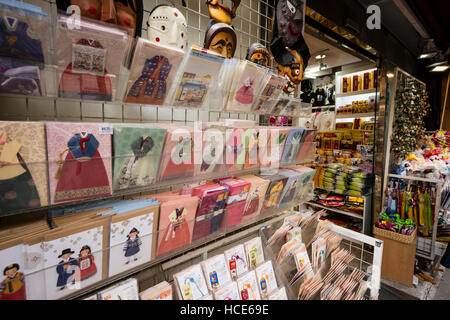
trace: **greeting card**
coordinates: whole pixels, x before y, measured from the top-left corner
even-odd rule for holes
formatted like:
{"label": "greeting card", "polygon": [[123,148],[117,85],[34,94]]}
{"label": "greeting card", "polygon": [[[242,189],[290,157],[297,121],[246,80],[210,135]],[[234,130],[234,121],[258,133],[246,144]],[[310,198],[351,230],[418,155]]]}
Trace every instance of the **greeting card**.
{"label": "greeting card", "polygon": [[193,234],[192,241],[198,240],[215,233],[223,228],[222,224],[224,219],[225,213],[224,209],[226,205],[229,191],[227,187],[216,184],[207,184],[205,185],[196,187],[192,189],[192,195],[199,197],[200,201],[195,217],[195,224]]}
{"label": "greeting card", "polygon": [[152,287],[139,293],[140,299],[141,300],[147,300],[151,301],[162,300],[173,300],[173,294],[172,285],[167,282],[168,281],[164,281]]}
{"label": "greeting card", "polygon": [[158,241],[157,256],[164,254],[187,245],[191,243],[194,227],[195,216],[199,202],[199,198],[195,196],[191,197],[181,197],[177,199],[164,201],[156,196],[156,199],[161,202],[158,232]]}
{"label": "greeting card", "polygon": [[98,300],[139,300],[138,289],[138,284],[136,278],[130,278],[116,285],[111,287],[104,290],[99,293],[100,299]]}
{"label": "greeting card", "polygon": [[238,289],[241,299],[242,300],[260,300],[261,298],[258,286],[258,283],[255,271],[253,270],[240,277],[237,281]]}
{"label": "greeting card", "polygon": [[278,172],[281,175],[288,177],[288,179],[280,197],[279,206],[286,204],[294,200],[295,196],[297,192],[297,189],[300,185],[302,174],[296,171],[287,169],[283,169]]}
{"label": "greeting card", "polygon": [[263,81],[259,94],[252,107],[252,113],[261,114],[270,114],[281,93],[283,89],[286,85],[288,81],[287,79],[274,73],[269,73]]}
{"label": "greeting card", "polygon": [[20,122],[12,122],[0,121],[0,161],[2,164],[0,168],[0,213],[31,208],[35,208],[48,205],[48,188],[47,184],[48,178],[45,133],[44,123]]}
{"label": "greeting card", "polygon": [[262,297],[266,297],[276,290],[278,286],[277,283],[274,270],[273,268],[272,261],[268,261],[256,268],[255,270],[259,286],[259,289]]}
{"label": "greeting card", "polygon": [[223,164],[224,164],[225,154],[224,155],[225,145],[225,134],[223,131],[210,129],[210,124],[206,123],[202,129],[202,145],[203,149],[202,152],[201,165],[195,165],[195,175],[208,174],[223,172],[225,168]]}
{"label": "greeting card", "polygon": [[314,158],[314,151],[316,146],[314,142],[317,131],[313,130],[305,130],[304,135],[303,133],[302,143],[299,151],[297,157],[297,163],[304,162],[308,162],[309,160]]}
{"label": "greeting card", "polygon": [[220,180],[220,184],[228,188],[229,192],[226,208],[227,209],[226,224],[227,228],[237,225],[241,222],[245,207],[246,202],[251,184],[249,182],[239,179],[228,179],[224,180]]}
{"label": "greeting card", "polygon": [[25,264],[25,247],[21,240],[11,240],[9,241],[4,241],[0,246],[0,255],[1,267],[3,271],[3,277],[0,286],[0,300],[27,300],[27,290],[28,282],[26,281]]}
{"label": "greeting card", "polygon": [[232,281],[225,256],[222,254],[215,256],[206,260],[201,263],[202,269],[204,273],[205,279],[207,279],[207,283],[209,290],[214,291],[226,285]]}
{"label": "greeting card", "polygon": [[167,130],[160,128],[153,128],[149,126],[143,126],[113,125],[114,134],[113,138],[114,144],[114,178],[113,187],[115,191],[129,188],[149,186],[156,181]]}
{"label": "greeting card", "polygon": [[296,160],[302,144],[304,129],[298,128],[291,128],[291,129],[287,138],[286,141],[281,160],[281,165],[295,164]]}
{"label": "greeting card", "polygon": [[238,290],[237,284],[236,282],[232,282],[220,289],[216,292],[214,294],[215,300],[241,300],[240,297]]}
{"label": "greeting card", "polygon": [[265,196],[263,208],[261,212],[262,213],[269,209],[272,209],[277,207],[281,198],[282,193],[286,185],[288,178],[282,175],[262,175],[259,177],[269,180],[270,182]]}
{"label": "greeting card", "polygon": [[281,288],[276,290],[268,297],[268,300],[288,300],[287,294],[286,292],[286,288],[284,287]]}
{"label": "greeting card", "polygon": [[183,60],[185,53],[181,50],[175,49],[171,47],[160,45],[142,38],[139,38],[135,48],[134,54],[131,65],[126,94],[123,102],[156,105],[162,105],[164,102]]}
{"label": "greeting card", "polygon": [[247,257],[248,265],[250,269],[254,269],[255,268],[264,262],[265,259],[262,244],[261,237],[256,237],[244,243],[244,246]]}
{"label": "greeting card", "polygon": [[247,258],[243,244],[237,246],[225,251],[224,253],[232,279],[235,280],[239,277],[246,273],[249,269],[248,268]]}
{"label": "greeting card", "polygon": [[148,262],[155,257],[159,209],[159,205],[155,205],[112,216],[109,237],[109,278],[117,274],[142,264]]}
{"label": "greeting card", "polygon": [[111,195],[112,168],[111,161],[111,135],[102,133],[100,129],[101,124],[83,123],[64,123],[50,122],[46,124],[47,145],[49,168],[49,181],[51,204],[103,196]]}
{"label": "greeting card", "polygon": [[266,192],[269,185],[270,181],[254,175],[247,175],[243,176],[240,176],[239,179],[246,181],[250,183],[249,195],[248,195],[244,209],[244,213],[241,221],[246,221],[253,218],[257,217],[260,213],[264,202]]}
{"label": "greeting card", "polygon": [[202,268],[200,264],[196,264],[174,275],[173,277],[178,289],[179,295],[183,300],[199,300],[205,296],[209,295],[208,287],[203,274]]}

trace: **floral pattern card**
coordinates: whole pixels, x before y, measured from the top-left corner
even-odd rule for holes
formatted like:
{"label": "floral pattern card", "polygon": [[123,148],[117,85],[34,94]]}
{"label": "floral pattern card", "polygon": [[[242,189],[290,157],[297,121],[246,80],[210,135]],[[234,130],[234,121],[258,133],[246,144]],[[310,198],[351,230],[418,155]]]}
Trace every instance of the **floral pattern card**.
{"label": "floral pattern card", "polygon": [[159,212],[159,204],[145,208],[131,211],[123,214],[115,215],[111,217],[111,222],[109,238],[109,261],[108,276],[111,277],[115,275],[147,262],[155,257],[156,242]]}
{"label": "floral pattern card", "polygon": [[238,290],[237,283],[235,282],[231,282],[214,293],[215,300],[226,300],[224,301],[231,300],[241,300],[240,297]]}
{"label": "floral pattern card", "polygon": [[256,268],[255,272],[256,272],[260,293],[263,298],[268,296],[277,289],[278,285],[276,280],[275,273],[273,268],[272,261],[268,261]]}
{"label": "floral pattern card", "polygon": [[241,300],[261,300],[260,292],[259,291],[258,286],[258,282],[256,276],[256,274],[254,270],[253,270],[240,277],[237,281],[237,282],[239,293],[241,297]]}
{"label": "floral pattern card", "polygon": [[111,134],[104,134],[102,129],[108,124],[78,123],[66,123],[48,122],[46,125],[47,145],[49,168],[49,182],[51,203],[56,204],[69,201],[81,200],[101,196],[106,196],[111,194],[112,173]]}
{"label": "floral pattern card", "polygon": [[45,135],[45,128],[43,123],[0,121],[0,157],[0,213],[31,208],[35,208],[48,205],[48,184],[47,157]]}
{"label": "floral pattern card", "polygon": [[202,262],[201,264],[209,290],[214,291],[224,286],[232,281],[225,256],[221,254],[208,259]]}
{"label": "floral pattern card", "polygon": [[113,125],[114,137],[113,135],[114,149],[114,174],[113,187],[115,191],[132,188],[149,186],[156,181],[167,130],[162,128],[155,128],[148,126],[139,126]]}
{"label": "floral pattern card", "polygon": [[209,295],[208,287],[205,280],[203,273],[202,268],[200,264],[196,264],[174,275],[174,279],[176,283],[177,287],[179,291],[179,296],[184,300],[199,300],[205,296]]}
{"label": "floral pattern card", "polygon": [[228,265],[228,266],[232,279],[235,280],[239,277],[244,274],[249,270],[248,267],[247,258],[245,252],[244,245],[240,244],[224,252]]}
{"label": "floral pattern card", "polygon": [[254,269],[255,268],[264,262],[265,259],[263,250],[261,237],[256,237],[244,243],[244,246],[247,257],[248,265],[250,269]]}

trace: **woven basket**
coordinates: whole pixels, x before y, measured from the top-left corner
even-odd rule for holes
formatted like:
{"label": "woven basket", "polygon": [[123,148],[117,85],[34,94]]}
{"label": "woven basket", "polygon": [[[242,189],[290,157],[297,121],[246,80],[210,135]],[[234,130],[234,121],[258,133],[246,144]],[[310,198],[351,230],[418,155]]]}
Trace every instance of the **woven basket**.
{"label": "woven basket", "polygon": [[410,244],[416,241],[417,227],[411,235],[405,235],[387,230],[379,228],[375,226],[374,225],[373,231],[374,235],[386,238],[403,243],[408,244]]}

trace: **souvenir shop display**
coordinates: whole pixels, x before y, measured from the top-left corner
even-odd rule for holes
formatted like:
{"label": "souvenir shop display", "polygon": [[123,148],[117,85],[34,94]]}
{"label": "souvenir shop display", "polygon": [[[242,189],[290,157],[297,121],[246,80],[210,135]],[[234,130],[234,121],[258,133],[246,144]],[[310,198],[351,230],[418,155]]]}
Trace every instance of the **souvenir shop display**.
{"label": "souvenir shop display", "polygon": [[247,49],[246,60],[247,60],[262,66],[264,67],[268,67],[270,62],[271,62],[270,54],[267,48],[261,44],[259,43],[254,43]]}
{"label": "souvenir shop display", "polygon": [[153,8],[149,15],[147,23],[147,39],[152,42],[177,49],[184,50],[187,46],[187,24],[186,19],[182,13],[174,6],[163,4],[164,5],[159,5]]}
{"label": "souvenir shop display", "polygon": [[115,101],[119,75],[121,71],[121,67],[129,55],[132,44],[132,39],[124,28],[102,24],[86,19],[81,20],[79,28],[73,28],[71,18],[62,15],[58,15],[56,31],[56,48],[58,92],[58,97],[63,98],[103,101]]}
{"label": "souvenir shop display", "polygon": [[250,182],[250,187],[244,210],[242,221],[246,221],[253,218],[257,217],[260,213],[264,202],[266,192],[269,185],[269,181],[257,176],[253,175],[245,175],[238,178],[245,181]]}
{"label": "souvenir shop display", "polygon": [[[145,200],[134,200],[121,203],[127,207],[121,211],[117,211],[111,218],[109,245],[109,277],[110,277],[144,263],[148,262],[156,256],[156,248],[159,212],[159,204],[140,208]],[[134,210],[133,206],[133,201],[138,204]]]}
{"label": "souvenir shop display", "polygon": [[48,179],[47,170],[47,161],[45,139],[45,131],[43,123],[22,122],[12,122],[0,121],[0,160],[1,164],[0,169],[0,212],[5,212],[25,209],[30,208],[36,208],[48,205],[48,190],[47,183]]}
{"label": "souvenir shop display", "polygon": [[265,77],[262,81],[261,88],[257,94],[257,98],[253,104],[251,112],[258,114],[270,114],[276,103],[283,89],[287,84],[288,80],[281,76],[269,71]]}
{"label": "souvenir shop display", "polygon": [[211,18],[212,19],[217,22],[220,22],[231,25],[232,18],[235,18],[237,10],[240,4],[241,0],[232,0],[233,4],[231,9],[224,4],[219,2],[219,0],[207,0],[208,11]]}
{"label": "souvenir shop display", "polygon": [[264,252],[263,250],[261,237],[257,237],[252,239],[245,242],[244,244],[245,252],[246,252],[249,269],[253,270],[254,269],[260,265],[265,261],[264,256]]}
{"label": "souvenir shop display", "polygon": [[215,300],[227,300],[225,301],[234,300],[242,300],[238,291],[238,287],[236,282],[230,282],[230,283],[226,285],[220,289],[215,292],[214,295]]}
{"label": "souvenir shop display", "polygon": [[261,300],[261,296],[259,291],[257,278],[254,270],[251,270],[237,280],[238,290],[240,294],[241,300]]}
{"label": "souvenir shop display", "polygon": [[363,100],[353,101],[352,104],[341,106],[337,108],[336,113],[339,114],[351,114],[366,113],[370,113],[375,112],[376,96],[370,96],[368,100]]}
{"label": "souvenir shop display", "polygon": [[150,288],[139,293],[140,300],[157,301],[169,300],[173,300],[173,291],[172,284],[170,284],[166,281],[164,281]]}
{"label": "souvenir shop display", "polygon": [[243,216],[247,199],[249,194],[249,190],[251,185],[250,183],[244,180],[238,179],[228,179],[224,180],[220,180],[219,183],[224,186],[228,189],[228,197],[226,201],[226,207],[227,211],[226,220],[226,224],[227,228],[232,227],[241,223]]}
{"label": "souvenir shop display", "polygon": [[225,256],[231,276],[232,280],[235,280],[245,274],[249,271],[248,266],[247,259],[244,248],[243,243],[223,252]]}
{"label": "souvenir shop display", "polygon": [[218,184],[213,183],[211,184],[207,184],[193,188],[191,192],[193,196],[199,197],[199,204],[195,216],[195,223],[192,237],[192,241],[198,240],[220,231],[224,227],[225,212],[224,210],[227,204],[229,190],[226,186],[222,186]]}
{"label": "souvenir shop display", "polygon": [[200,264],[196,264],[178,273],[173,276],[178,292],[178,296],[183,300],[199,300],[205,296],[209,295],[208,287],[204,277],[202,269]]}
{"label": "souvenir shop display", "polygon": [[377,78],[378,70],[374,70],[372,71],[366,71],[368,72],[354,74],[347,77],[342,77],[341,82],[341,93],[356,92],[366,90],[377,88]]}
{"label": "souvenir shop display", "polygon": [[277,174],[275,175],[260,175],[261,178],[269,180],[270,182],[265,196],[264,203],[262,210],[262,213],[265,213],[265,211],[270,209],[277,208],[279,204],[283,190],[285,188],[288,177],[283,175]]}
{"label": "souvenir shop display", "polygon": [[100,124],[78,123],[65,123],[49,122],[45,123],[48,155],[50,199],[52,204],[103,196],[111,195],[112,172],[111,155],[111,135],[99,132]]}
{"label": "souvenir shop display", "polygon": [[259,90],[260,84],[264,77],[266,72],[266,69],[246,60],[241,60],[234,73],[228,103],[225,109],[227,111],[245,112],[249,113],[256,97],[256,94]]}
{"label": "souvenir shop display", "polygon": [[139,300],[138,287],[138,281],[134,278],[130,278],[124,281],[123,281],[118,284],[99,292],[98,296],[99,296],[98,300]]}
{"label": "souvenir shop display", "polygon": [[160,256],[164,254],[190,244],[193,240],[195,217],[199,201],[199,197],[187,195],[183,196],[174,194],[168,196],[160,195],[156,195],[155,198],[161,203],[160,208],[158,235],[158,244],[156,256]]}
{"label": "souvenir shop display", "polygon": [[86,0],[83,1],[79,0],[56,0],[57,9],[68,13],[67,11],[71,5],[78,6],[79,13],[82,17],[118,25],[123,27],[130,28],[130,33],[132,37],[140,37],[142,29],[144,6],[142,0],[104,0],[100,1]]}
{"label": "souvenir shop display", "polygon": [[278,287],[276,278],[272,263],[272,261],[267,261],[255,269],[256,274],[259,286],[260,293],[263,298],[267,297],[277,289]]}
{"label": "souvenir shop display", "polygon": [[167,130],[162,128],[153,128],[150,126],[133,126],[118,124],[114,124],[113,129],[114,134],[113,137],[114,157],[113,188],[116,191],[132,188],[149,186],[155,182],[157,178],[160,162],[163,151]]}
{"label": "souvenir shop display", "polygon": [[206,51],[196,46],[192,46],[190,50],[186,55],[185,60],[181,68],[182,71],[177,78],[173,90],[173,97],[170,105],[175,107],[198,108],[203,107],[210,89],[212,88],[221,70],[221,68],[225,58],[219,54],[208,50]]}
{"label": "souvenir shop display", "polygon": [[194,159],[194,134],[194,130],[192,127],[169,124],[164,125],[159,123],[152,124],[152,126],[157,128],[166,129],[167,133],[158,173],[158,181],[163,181],[182,178],[193,177],[195,168]]}
{"label": "souvenir shop display", "polygon": [[50,40],[47,36],[50,31],[50,27],[48,14],[39,7],[30,4],[17,1],[10,1],[2,0],[0,3],[0,32],[1,44],[0,63],[1,67],[0,74],[0,93],[18,94],[36,96],[41,96],[46,94],[45,77],[45,64],[49,64],[50,58],[48,50]]}
{"label": "souvenir shop display", "polygon": [[124,98],[124,102],[131,103],[157,105],[163,105],[184,58],[184,51],[159,44],[153,43],[140,37],[135,48],[129,75],[126,93]]}
{"label": "souvenir shop display", "polygon": [[220,254],[201,262],[202,269],[204,273],[205,279],[207,279],[207,283],[209,290],[215,292],[219,289],[225,287],[228,283],[232,281],[229,270],[227,262],[224,255]]}

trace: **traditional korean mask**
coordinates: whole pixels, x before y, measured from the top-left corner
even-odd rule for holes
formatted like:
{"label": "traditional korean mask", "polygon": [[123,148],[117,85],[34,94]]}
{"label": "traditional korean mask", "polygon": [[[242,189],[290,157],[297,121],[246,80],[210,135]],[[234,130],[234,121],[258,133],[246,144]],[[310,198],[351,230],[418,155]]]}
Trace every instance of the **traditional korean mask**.
{"label": "traditional korean mask", "polygon": [[300,0],[280,0],[277,5],[277,11],[276,9],[278,32],[282,39],[285,46],[290,47],[294,45],[298,41],[299,37],[302,33],[304,24],[304,19],[303,15],[304,11],[303,2]]}
{"label": "traditional korean mask", "polygon": [[230,59],[234,57],[235,52],[236,48],[237,40],[236,34],[234,30],[231,26],[224,23],[217,23],[212,19],[205,34],[204,48],[205,48],[223,55]]}
{"label": "traditional korean mask", "polygon": [[262,44],[258,43],[255,43],[251,45],[247,51],[247,54],[246,59],[262,66],[268,67],[269,65],[270,59],[270,55],[267,49]]}
{"label": "traditional korean mask", "polygon": [[213,19],[217,22],[225,23],[231,25],[231,20],[236,16],[236,12],[238,7],[240,4],[241,0],[232,0],[233,4],[232,10],[227,6],[221,3],[219,3],[219,0],[207,0],[208,9],[211,19]]}
{"label": "traditional korean mask", "polygon": [[130,28],[134,31],[133,36],[141,36],[142,25],[143,13],[143,5],[142,0],[114,0],[114,4],[115,6],[117,23],[118,25]]}
{"label": "traditional korean mask", "polygon": [[[100,20],[101,14],[101,9],[102,5],[101,0],[71,0],[70,3],[71,5],[75,5],[79,7],[81,16],[86,17],[97,20]],[[59,10],[59,3],[57,3]]]}
{"label": "traditional korean mask", "polygon": [[294,91],[296,87],[300,84],[302,79],[303,79],[304,69],[303,57],[296,51],[288,49],[291,54],[295,56],[295,60],[291,61],[291,63],[285,66],[279,64],[278,67],[279,74],[290,79],[284,90],[286,93],[290,93]]}
{"label": "traditional korean mask", "polygon": [[148,40],[161,44],[181,49],[187,48],[187,25],[186,20],[182,13],[176,8],[169,5],[162,5],[154,8],[148,19],[147,26],[148,26],[147,35]]}

